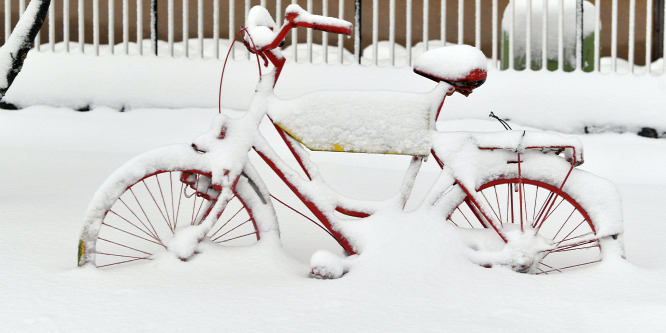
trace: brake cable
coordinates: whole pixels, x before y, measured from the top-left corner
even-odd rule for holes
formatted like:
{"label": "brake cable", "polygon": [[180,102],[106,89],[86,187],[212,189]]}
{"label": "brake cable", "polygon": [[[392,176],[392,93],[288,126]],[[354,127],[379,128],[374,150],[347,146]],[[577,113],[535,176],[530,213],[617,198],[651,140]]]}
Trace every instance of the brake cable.
{"label": "brake cable", "polygon": [[223,79],[229,57],[234,47],[234,45],[241,33],[246,32],[252,44],[252,49],[256,57],[259,70],[259,79],[261,79],[262,74],[260,61],[256,46],[247,28],[242,27],[239,31],[233,40],[226,55],[220,79],[218,98],[218,113],[222,114],[221,113],[221,97],[222,93]]}
{"label": "brake cable", "polygon": [[504,120],[495,115],[491,110],[489,117],[493,118],[497,120],[502,124],[506,131],[507,130],[512,130],[512,129],[508,123]]}

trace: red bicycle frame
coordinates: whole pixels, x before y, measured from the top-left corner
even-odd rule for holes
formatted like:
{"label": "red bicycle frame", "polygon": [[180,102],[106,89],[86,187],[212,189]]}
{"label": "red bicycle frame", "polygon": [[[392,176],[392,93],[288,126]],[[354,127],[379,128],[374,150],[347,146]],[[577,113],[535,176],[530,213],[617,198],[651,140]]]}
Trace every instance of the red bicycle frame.
{"label": "red bicycle frame", "polygon": [[[247,30],[248,38],[243,40],[246,47],[259,58],[264,59],[264,66],[268,66],[269,61],[274,67],[274,85],[276,84],[285,63],[285,59],[278,49],[280,45],[291,29],[298,27],[305,27],[329,32],[351,34],[351,27],[346,27],[301,21],[298,13],[286,13],[286,22],[277,34],[272,42],[264,46],[257,48]],[[357,253],[348,240],[334,227],[330,217],[326,214],[325,210],[314,202],[306,197],[281,169],[276,162],[256,147],[253,148],[265,162],[330,233],[349,255]],[[458,180],[454,180],[467,195],[466,203],[486,228],[492,228],[501,237],[504,242],[509,242],[504,232],[478,201],[473,193],[475,189],[468,189]],[[312,181],[312,172],[304,161],[304,157],[295,146],[295,142],[290,138],[286,131],[274,123],[269,117],[279,135],[304,173],[308,180]],[[568,149],[573,151],[570,169],[558,190],[561,192],[573,168],[582,162],[582,157],[578,159],[575,146],[557,146],[545,145],[528,147],[524,149],[535,149],[561,151]],[[338,202],[334,210],[349,217],[364,218],[373,215],[372,209],[362,210],[349,208]],[[452,85],[443,96],[435,116],[435,121],[439,116],[446,96],[450,96],[457,90]],[[521,153],[516,151],[516,161],[520,183],[522,185],[521,160]],[[431,153],[442,170],[444,168],[444,163],[432,149]],[[483,150],[490,150],[505,149],[501,147],[478,147]],[[413,162],[420,162],[425,158],[415,156]],[[521,230],[523,228],[521,210]],[[522,192],[520,185],[518,190]]]}

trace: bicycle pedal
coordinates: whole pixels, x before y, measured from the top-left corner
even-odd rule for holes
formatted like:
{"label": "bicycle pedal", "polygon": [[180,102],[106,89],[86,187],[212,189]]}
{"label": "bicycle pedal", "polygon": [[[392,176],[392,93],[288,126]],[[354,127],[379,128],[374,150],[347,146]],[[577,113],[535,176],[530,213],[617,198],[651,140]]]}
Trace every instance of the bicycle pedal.
{"label": "bicycle pedal", "polygon": [[201,253],[201,251],[196,250],[188,257],[183,257],[179,256],[178,259],[183,262],[186,262],[190,260],[195,256]]}
{"label": "bicycle pedal", "polygon": [[313,267],[309,274],[310,279],[311,278],[323,280],[328,280],[335,279],[339,278],[343,276],[347,273],[347,271],[343,271],[340,275],[340,273],[336,273],[331,271],[325,267]]}

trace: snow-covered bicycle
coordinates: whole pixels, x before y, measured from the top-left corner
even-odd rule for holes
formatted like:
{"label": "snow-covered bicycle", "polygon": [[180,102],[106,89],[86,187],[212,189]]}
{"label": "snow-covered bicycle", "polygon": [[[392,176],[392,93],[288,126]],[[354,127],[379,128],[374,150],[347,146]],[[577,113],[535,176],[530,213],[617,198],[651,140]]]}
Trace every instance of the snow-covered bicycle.
{"label": "snow-covered bicycle", "polygon": [[[218,115],[209,131],[188,144],[164,147],[137,156],[112,174],[96,193],[89,208],[79,246],[79,266],[108,267],[151,260],[160,252],[170,252],[185,261],[198,252],[202,243],[243,246],[263,242],[279,242],[279,226],[273,204],[281,201],[271,193],[248,156],[254,150],[350,256],[360,251],[348,226],[371,217],[387,207],[403,210],[409,198],[422,162],[431,155],[442,171],[415,211],[425,212],[458,233],[468,247],[469,259],[482,266],[506,266],[518,272],[549,274],[591,264],[612,256],[623,256],[621,210],[619,196],[614,184],[575,167],[584,162],[580,140],[553,133],[521,130],[488,133],[436,131],[435,125],[446,97],[458,92],[468,95],[486,80],[486,58],[478,49],[467,46],[450,46],[428,51],[416,60],[413,71],[438,83],[430,93],[366,91],[315,92],[285,101],[276,97],[273,90],[285,63],[279,47],[291,28],[304,27],[337,33],[351,34],[351,24],[342,20],[310,14],[297,5],[290,5],[286,10],[284,26],[278,27],[264,7],[254,7],[249,14],[243,42],[269,72],[262,74],[249,108],[241,118]],[[412,159],[404,177],[399,194],[391,199],[377,202],[353,200],[342,196],[325,183],[308,156],[308,149],[320,151],[411,155]],[[337,264],[324,252],[316,252],[312,259],[312,274],[317,277],[338,278],[348,269],[347,264]],[[274,150],[258,128],[265,118],[270,120],[299,167],[293,168]]]}

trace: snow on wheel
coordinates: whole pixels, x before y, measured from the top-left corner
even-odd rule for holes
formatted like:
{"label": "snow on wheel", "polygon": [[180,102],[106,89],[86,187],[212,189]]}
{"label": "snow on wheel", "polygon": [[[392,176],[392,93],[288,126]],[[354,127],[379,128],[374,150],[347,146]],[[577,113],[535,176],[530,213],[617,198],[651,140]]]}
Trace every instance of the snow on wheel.
{"label": "snow on wheel", "polygon": [[536,180],[514,178],[493,180],[479,187],[476,198],[490,210],[488,214],[501,223],[500,228],[509,238],[506,245],[492,228],[484,226],[482,215],[470,198],[466,197],[448,217],[448,221],[461,228],[470,229],[483,229],[487,233],[492,234],[494,242],[489,242],[487,237],[470,236],[469,246],[477,250],[486,250],[509,253],[508,248],[513,247],[513,258],[503,258],[500,254],[496,259],[500,264],[508,266],[517,271],[538,274],[558,273],[592,264],[601,260],[601,245],[594,225],[585,209],[567,193],[555,186]]}
{"label": "snow on wheel", "polygon": [[[88,241],[95,241],[94,264],[98,267],[105,267],[128,263],[152,260],[154,255],[168,250],[170,242],[178,231],[189,226],[199,225],[209,213],[219,194],[211,185],[210,174],[196,170],[161,170],[144,177],[126,189],[107,211],[96,238]],[[234,246],[251,245],[261,238],[251,211],[246,205],[243,197],[236,192],[236,196],[230,201],[206,236],[208,240],[216,243]]]}
{"label": "snow on wheel", "polygon": [[[90,207],[79,245],[79,266],[114,267],[120,265],[150,261],[157,255],[183,246],[181,237],[201,224],[212,211],[220,194],[219,187],[211,183],[211,172],[203,171],[201,156],[188,147],[166,147],[139,156],[116,171],[97,192]],[[251,168],[242,173],[233,191],[233,195],[222,211],[218,213],[215,222],[201,241],[211,242],[227,246],[245,246],[255,244],[265,234],[278,229],[272,220],[266,221],[266,209],[272,210],[261,189],[261,185],[251,180],[256,176]]]}

